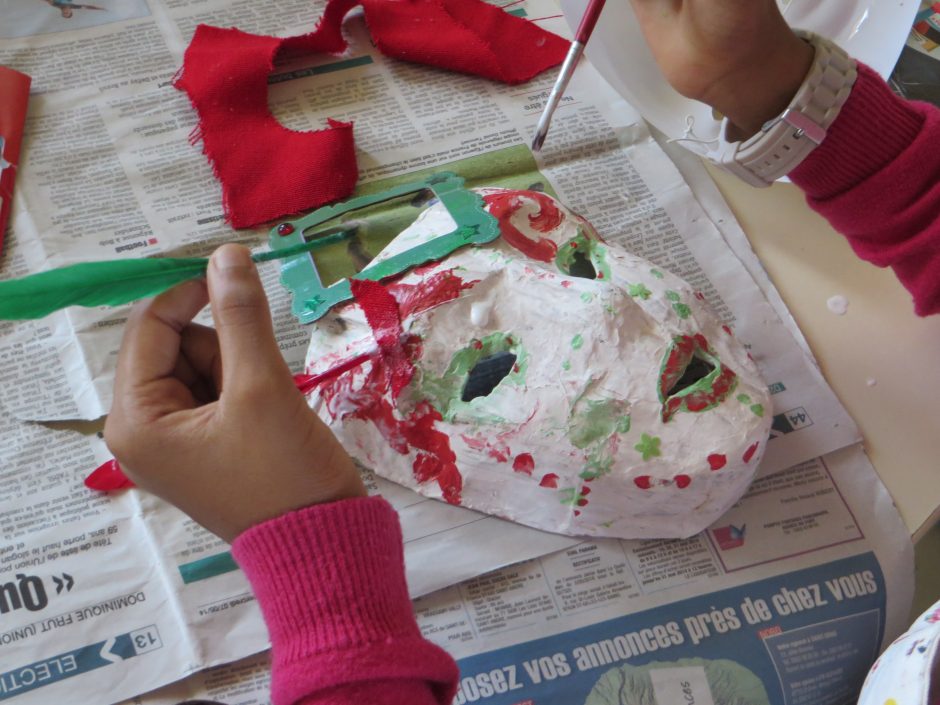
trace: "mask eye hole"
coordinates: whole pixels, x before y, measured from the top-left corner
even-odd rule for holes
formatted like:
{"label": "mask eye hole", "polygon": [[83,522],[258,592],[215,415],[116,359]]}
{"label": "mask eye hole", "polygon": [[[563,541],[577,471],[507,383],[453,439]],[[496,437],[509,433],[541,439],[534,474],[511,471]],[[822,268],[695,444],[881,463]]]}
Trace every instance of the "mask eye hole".
{"label": "mask eye hole", "polygon": [[573,255],[568,266],[568,274],[573,277],[582,278],[593,280],[597,279],[597,272],[589,257],[582,251],[578,250]]}
{"label": "mask eye hole", "polygon": [[516,354],[506,351],[491,354],[478,360],[469,372],[462,393],[461,400],[466,403],[473,399],[489,395],[504,378],[512,371],[517,359]]}
{"label": "mask eye hole", "polygon": [[570,277],[592,280],[610,280],[610,271],[605,258],[606,248],[598,240],[588,236],[583,229],[579,227],[577,235],[559,247],[555,260],[556,267],[564,274]]}
{"label": "mask eye hole", "polygon": [[657,390],[662,406],[662,420],[665,424],[679,411],[697,413],[707,411],[724,401],[733,391],[737,384],[737,377],[733,370],[724,365],[710,348],[705,337],[700,334],[692,336],[686,335],[676,336],[666,352],[661,368]]}
{"label": "mask eye hole", "polygon": [[692,357],[688,365],[680,376],[666,393],[667,397],[675,395],[691,387],[712,373],[717,368],[712,362],[702,357],[696,353]]}

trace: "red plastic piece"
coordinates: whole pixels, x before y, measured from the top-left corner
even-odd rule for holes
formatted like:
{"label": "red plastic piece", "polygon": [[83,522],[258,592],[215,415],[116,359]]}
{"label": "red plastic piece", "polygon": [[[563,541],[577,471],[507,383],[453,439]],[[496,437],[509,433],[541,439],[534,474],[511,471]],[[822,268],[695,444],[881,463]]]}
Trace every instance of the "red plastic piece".
{"label": "red plastic piece", "polygon": [[101,465],[85,478],[84,483],[86,487],[93,490],[105,492],[134,487],[134,484],[124,473],[116,459],[111,459]]}

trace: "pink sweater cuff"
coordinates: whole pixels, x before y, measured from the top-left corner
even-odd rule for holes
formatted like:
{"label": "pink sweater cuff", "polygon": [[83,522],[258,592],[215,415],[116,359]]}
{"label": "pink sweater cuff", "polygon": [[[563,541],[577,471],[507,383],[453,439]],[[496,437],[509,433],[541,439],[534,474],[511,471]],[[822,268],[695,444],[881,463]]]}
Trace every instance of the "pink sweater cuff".
{"label": "pink sweater cuff", "polygon": [[917,109],[916,105],[895,96],[887,85],[875,71],[863,64],[859,64],[856,84],[823,143],[801,164],[790,175],[792,181],[805,191],[811,200],[826,200],[857,186],[892,162],[914,142],[924,123],[923,111]]}
{"label": "pink sweater cuff", "polygon": [[374,681],[427,682],[442,703],[451,701],[457,676],[457,667],[447,653],[423,639],[414,618],[404,575],[402,536],[396,513],[386,501],[376,496],[307,507],[253,527],[234,540],[233,554],[251,582],[269,629],[272,645],[272,700],[275,705],[288,705],[318,692]]}
{"label": "pink sweater cuff", "polygon": [[793,182],[805,191],[810,206],[825,217],[835,229],[845,235],[854,251],[863,259],[880,266],[890,266],[913,296],[916,311],[920,316],[940,312],[940,220],[937,216],[937,205],[940,201],[940,160],[937,156],[940,137],[940,110],[928,104],[908,102],[894,95],[878,75],[868,67],[860,65],[856,85],[825,140],[791,175]]}

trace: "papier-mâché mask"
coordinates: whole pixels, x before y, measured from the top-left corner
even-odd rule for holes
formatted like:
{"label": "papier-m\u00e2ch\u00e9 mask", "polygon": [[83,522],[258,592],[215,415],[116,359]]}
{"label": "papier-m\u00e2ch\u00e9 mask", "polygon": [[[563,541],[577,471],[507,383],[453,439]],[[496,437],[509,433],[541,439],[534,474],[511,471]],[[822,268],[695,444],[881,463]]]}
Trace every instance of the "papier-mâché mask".
{"label": "papier-m\u00e2ch\u00e9 mask", "polygon": [[[318,375],[342,365],[345,371],[326,380],[309,398],[313,407],[356,459],[389,479],[426,495],[542,529],[566,534],[634,538],[688,537],[704,529],[737,501],[750,483],[767,442],[771,418],[769,393],[744,348],[698,294],[676,276],[601,241],[590,224],[542,192],[479,189],[487,211],[498,220],[501,236],[487,245],[463,248],[386,283],[381,295],[338,307],[314,324],[306,371]],[[376,258],[378,262],[455,229],[445,207],[432,205]],[[392,313],[369,310],[391,305]]]}

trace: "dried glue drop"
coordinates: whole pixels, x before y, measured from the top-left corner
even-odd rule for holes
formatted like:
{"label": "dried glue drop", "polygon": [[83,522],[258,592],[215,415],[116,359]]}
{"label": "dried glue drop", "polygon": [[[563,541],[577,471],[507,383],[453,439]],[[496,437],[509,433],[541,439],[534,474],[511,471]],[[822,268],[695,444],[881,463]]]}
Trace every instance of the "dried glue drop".
{"label": "dried glue drop", "polygon": [[277,230],[278,234],[282,236],[286,236],[292,234],[295,229],[293,225],[289,223],[283,223],[278,226]]}
{"label": "dried glue drop", "polygon": [[847,311],[849,303],[845,297],[840,295],[830,297],[827,301],[827,306],[830,311],[831,312],[836,315],[845,315]]}

